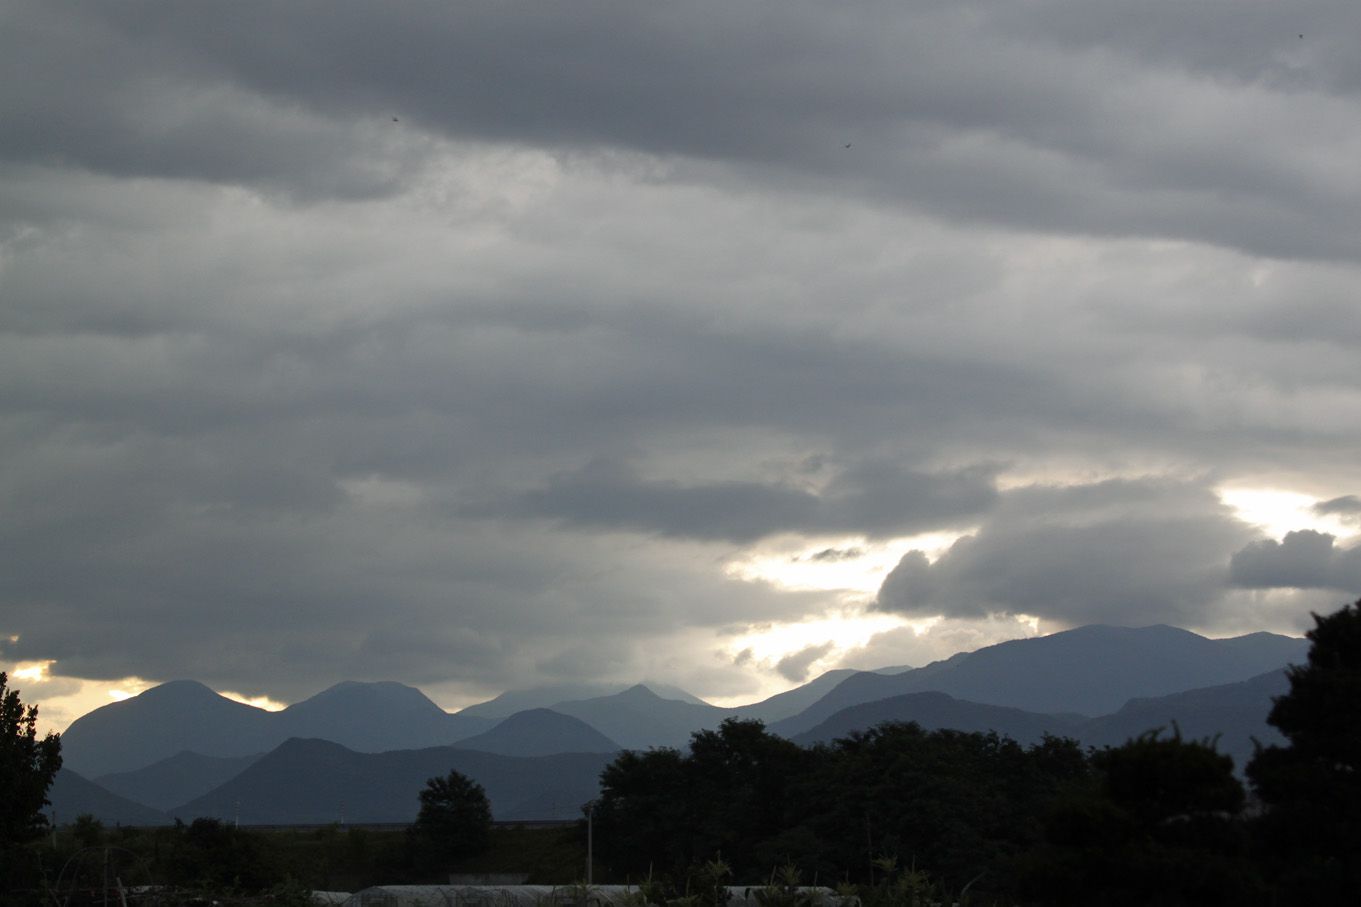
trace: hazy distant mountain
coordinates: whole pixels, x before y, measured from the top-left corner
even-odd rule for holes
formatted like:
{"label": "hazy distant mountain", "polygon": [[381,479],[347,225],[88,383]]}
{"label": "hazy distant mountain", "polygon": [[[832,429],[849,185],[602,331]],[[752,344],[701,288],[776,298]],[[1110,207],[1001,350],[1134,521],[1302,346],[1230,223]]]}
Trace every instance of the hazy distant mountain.
{"label": "hazy distant mountain", "polygon": [[[467,707],[456,713],[462,716],[501,719],[522,711],[540,708],[550,708],[562,702],[586,700],[612,696],[636,685],[626,683],[567,684],[537,687],[528,689],[507,691],[490,700]],[[664,698],[700,705],[708,705],[704,701],[677,687],[645,680],[643,684]]]}
{"label": "hazy distant mountain", "polygon": [[418,810],[418,794],[429,779],[456,770],[479,782],[486,789],[495,819],[576,818],[582,804],[598,795],[598,775],[614,756],[607,754],[571,754],[523,758],[445,747],[366,754],[355,752],[328,741],[290,739],[221,786],[170,811],[186,821],[201,815],[239,821],[245,824],[273,824],[349,822],[412,822]]}
{"label": "hazy distant mountain", "polygon": [[736,710],[663,698],[644,685],[636,685],[616,694],[592,699],[558,703],[553,706],[553,711],[578,718],[628,749],[645,749],[651,747],[685,747],[695,730],[717,728],[724,718],[736,715]]}
{"label": "hazy distant mountain", "polygon": [[1253,738],[1265,745],[1284,743],[1284,737],[1266,722],[1274,698],[1287,692],[1289,685],[1285,670],[1275,670],[1241,682],[1182,692],[1162,697],[1132,700],[1117,712],[1091,720],[1082,730],[1082,740],[1093,745],[1116,745],[1160,726],[1169,737],[1175,721],[1184,739],[1196,740],[1218,737],[1218,750],[1234,757],[1236,768],[1241,771],[1254,752]]}
{"label": "hazy distant mountain", "polygon": [[939,691],[906,694],[842,709],[815,727],[792,738],[794,742],[805,746],[848,736],[852,732],[865,730],[885,722],[915,722],[927,730],[948,729],[970,732],[993,731],[1027,745],[1040,741],[1046,733],[1061,736],[1078,736],[1085,722],[1073,716],[1064,717],[1035,713],[1009,707],[987,705],[960,700]]}
{"label": "hazy distant mountain", "polygon": [[1218,751],[1232,756],[1240,773],[1254,752],[1254,739],[1265,745],[1283,742],[1282,736],[1266,722],[1274,698],[1289,689],[1283,668],[1241,682],[1180,692],[1164,697],[1133,699],[1114,714],[1088,719],[1072,715],[1053,715],[969,702],[936,692],[907,694],[841,709],[819,725],[791,739],[802,745],[830,741],[890,721],[902,722],[913,721],[928,729],[946,728],[965,731],[995,731],[1025,744],[1038,742],[1045,733],[1076,738],[1089,747],[1115,746],[1159,728],[1168,737],[1176,726],[1186,740],[1215,739]]}
{"label": "hazy distant mountain", "polygon": [[972,702],[1013,707],[1040,713],[1078,713],[1088,716],[1112,713],[1131,698],[1160,696],[1195,688],[1237,682],[1306,658],[1307,640],[1262,633],[1226,640],[1210,639],[1166,625],[1137,629],[1091,626],[1040,637],[1006,642],[895,675],[862,672],[851,675],[805,711],[770,726],[773,731],[791,737],[811,729],[845,707],[913,692],[938,691]]}
{"label": "hazy distant mountain", "polygon": [[619,745],[582,720],[547,709],[531,709],[510,716],[488,731],[458,742],[458,748],[517,756],[541,756],[562,753],[613,753],[622,749]]}
{"label": "hazy distant mountain", "polygon": [[64,765],[90,778],[140,768],[186,750],[220,756],[244,756],[273,748],[268,725],[269,712],[227,699],[196,681],[181,680],[169,682],[150,689],[137,696],[98,708],[74,721],[61,737]]}
{"label": "hazy distant mountain", "polygon": [[291,737],[307,735],[330,739],[364,752],[448,744],[492,727],[493,720],[446,713],[415,688],[391,682],[369,683],[344,682],[276,713],[232,701],[193,681],[174,681],[152,688],[131,699],[101,707],[76,720],[62,736],[64,758],[68,767],[92,777],[137,770],[186,750],[215,757],[234,757],[269,751]]}
{"label": "hazy distant mountain", "polygon": [[364,683],[345,681],[274,714],[272,719],[279,742],[289,738],[318,738],[332,741],[361,752],[374,752],[445,745],[486,730],[494,724],[491,720],[446,712],[416,688],[391,681]]}
{"label": "hazy distant mountain", "polygon": [[170,824],[172,819],[165,813],[118,795],[64,767],[58,772],[47,794],[51,804],[43,811],[50,817],[55,813],[57,824],[69,824],[82,815],[91,815],[106,825],[149,826]]}
{"label": "hazy distant mountain", "polygon": [[[1010,641],[899,673],[832,671],[799,688],[744,707],[723,710],[681,691],[637,685],[608,695],[542,702],[544,698],[582,687],[549,687],[509,693],[450,716],[417,689],[397,683],[342,683],[276,713],[233,702],[194,681],[171,681],[124,702],[109,704],[76,720],[62,737],[66,766],[91,778],[133,772],[186,751],[214,757],[238,757],[269,751],[291,737],[318,737],[365,753],[453,744],[488,731],[504,716],[547,706],[559,714],[580,720],[621,748],[642,749],[657,746],[685,747],[695,730],[715,728],[727,717],[761,718],[774,732],[791,737],[811,730],[844,708],[912,693],[943,692],[958,700],[1046,714],[1106,715],[1132,700],[1239,682],[1305,659],[1308,641],[1264,633],[1217,641],[1165,625],[1138,629],[1091,626],[1037,638]],[[547,727],[531,732],[532,722],[488,737],[477,745],[508,753],[521,744],[538,753],[580,748],[580,728],[562,730],[577,739],[554,743]],[[529,701],[536,705],[500,712]]]}
{"label": "hazy distant mountain", "polygon": [[235,776],[259,758],[261,754],[233,757],[215,757],[184,751],[171,757],[134,771],[104,775],[93,780],[100,786],[118,795],[163,811],[205,794]]}
{"label": "hazy distant mountain", "polygon": [[[825,673],[803,685],[775,695],[759,702],[738,707],[733,711],[740,717],[746,719],[756,719],[768,724],[790,717],[809,707],[850,676],[860,672],[854,669],[836,669]],[[898,667],[881,669],[871,672],[879,674],[902,673],[910,668]]]}

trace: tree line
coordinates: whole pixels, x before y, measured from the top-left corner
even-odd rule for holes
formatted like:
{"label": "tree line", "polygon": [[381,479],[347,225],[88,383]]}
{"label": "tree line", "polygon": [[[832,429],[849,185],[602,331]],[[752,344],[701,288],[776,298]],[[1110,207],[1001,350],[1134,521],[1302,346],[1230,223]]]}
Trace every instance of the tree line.
{"label": "tree line", "polygon": [[1361,606],[1361,601],[1315,621],[1307,663],[1289,669],[1290,690],[1274,703],[1268,720],[1286,737],[1286,745],[1260,748],[1246,767],[1247,787],[1211,740],[1184,740],[1175,727],[1155,730],[1115,748],[1084,749],[1074,740],[1050,737],[1028,748],[994,733],[924,730],[915,724],[889,724],[806,749],[768,733],[759,722],[730,720],[716,730],[695,733],[688,753],[667,749],[623,753],[602,775],[602,795],[594,811],[597,851],[607,877],[647,882],[675,898],[707,885],[716,871],[740,882],[757,883],[779,876],[854,890],[864,902],[904,901],[909,888],[927,901],[1067,905],[1348,904],[1361,888]]}

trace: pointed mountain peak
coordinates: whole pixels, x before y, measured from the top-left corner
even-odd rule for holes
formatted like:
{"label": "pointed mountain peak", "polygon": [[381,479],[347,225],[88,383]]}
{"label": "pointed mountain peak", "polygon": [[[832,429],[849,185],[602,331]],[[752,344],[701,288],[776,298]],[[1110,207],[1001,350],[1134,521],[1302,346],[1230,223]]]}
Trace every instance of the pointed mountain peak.
{"label": "pointed mountain peak", "polygon": [[154,700],[159,699],[222,698],[218,693],[199,681],[185,679],[169,681],[150,688],[137,695],[134,699]]}
{"label": "pointed mountain peak", "polygon": [[646,685],[639,683],[627,688],[619,693],[614,698],[623,701],[650,702],[663,700],[663,698]]}

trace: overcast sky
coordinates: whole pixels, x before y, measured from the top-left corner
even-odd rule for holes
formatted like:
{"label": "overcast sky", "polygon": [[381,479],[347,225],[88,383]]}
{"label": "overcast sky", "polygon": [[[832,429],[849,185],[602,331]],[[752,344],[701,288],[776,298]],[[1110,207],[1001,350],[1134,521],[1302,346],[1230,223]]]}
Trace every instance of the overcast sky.
{"label": "overcast sky", "polygon": [[242,696],[292,702],[344,678],[404,680],[451,709],[513,687],[581,680],[666,680],[723,703],[757,698],[834,667],[919,663],[1001,639],[1087,623],[1174,624],[1214,635],[1300,629],[1361,592],[1361,359],[1361,54],[1361,6],[1351,0],[1063,0],[560,2],[0,2],[0,662],[57,727],[113,692],[187,676]]}

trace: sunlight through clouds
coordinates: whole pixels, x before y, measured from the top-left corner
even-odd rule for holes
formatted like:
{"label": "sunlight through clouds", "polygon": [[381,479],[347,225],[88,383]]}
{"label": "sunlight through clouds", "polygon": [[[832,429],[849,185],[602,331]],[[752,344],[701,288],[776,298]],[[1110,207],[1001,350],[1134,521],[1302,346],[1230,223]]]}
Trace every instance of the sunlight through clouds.
{"label": "sunlight through clouds", "polygon": [[1319,502],[1315,496],[1281,489],[1238,487],[1221,487],[1218,491],[1221,500],[1235,511],[1239,518],[1260,528],[1272,539],[1282,539],[1289,531],[1312,530],[1333,535],[1339,540],[1347,540],[1358,533],[1357,527],[1349,525],[1335,515],[1317,513],[1314,508]]}
{"label": "sunlight through clouds", "polygon": [[288,703],[278,701],[264,695],[254,696],[249,696],[230,690],[219,691],[219,695],[231,700],[268,711],[279,711],[287,707]]}
{"label": "sunlight through clouds", "polygon": [[884,579],[908,550],[923,550],[931,561],[967,532],[948,531],[925,533],[882,541],[870,540],[863,537],[841,537],[810,540],[800,537],[765,545],[731,560],[725,568],[730,577],[750,582],[766,582],[782,590],[843,592],[872,597],[878,590]]}

